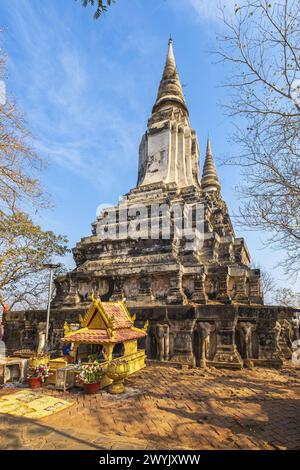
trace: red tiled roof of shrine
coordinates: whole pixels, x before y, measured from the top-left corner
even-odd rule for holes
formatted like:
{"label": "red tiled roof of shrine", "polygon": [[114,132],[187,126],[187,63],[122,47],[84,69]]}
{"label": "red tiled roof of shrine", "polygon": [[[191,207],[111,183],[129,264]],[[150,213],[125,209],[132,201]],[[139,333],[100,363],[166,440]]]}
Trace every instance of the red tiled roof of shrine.
{"label": "red tiled roof of shrine", "polygon": [[85,316],[80,319],[81,327],[80,329],[70,332],[67,325],[67,331],[62,341],[66,343],[87,343],[91,344],[112,343],[120,343],[125,341],[134,340],[146,336],[146,332],[147,328],[141,329],[134,327],[134,317],[131,316],[124,302],[103,302],[99,299],[95,299],[93,295],[92,303]]}
{"label": "red tiled roof of shrine", "polygon": [[108,334],[107,330],[92,329],[85,328],[74,332],[68,335],[63,338],[63,342],[72,342],[96,344],[109,343],[118,343],[123,342],[129,340],[137,339],[145,336],[147,332],[133,328],[126,328],[115,330],[112,339]]}
{"label": "red tiled roof of shrine", "polygon": [[132,326],[132,322],[131,322],[123,309],[120,304],[113,302],[102,302],[101,304],[110,320],[112,320],[116,329],[125,328],[131,328]]}

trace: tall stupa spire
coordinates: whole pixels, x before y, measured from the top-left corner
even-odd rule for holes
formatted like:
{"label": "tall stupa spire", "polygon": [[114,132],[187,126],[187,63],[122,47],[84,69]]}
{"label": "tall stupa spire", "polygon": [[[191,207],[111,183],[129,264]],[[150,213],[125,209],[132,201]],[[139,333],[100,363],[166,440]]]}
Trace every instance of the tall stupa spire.
{"label": "tall stupa spire", "polygon": [[171,36],[168,45],[168,52],[156,100],[151,117],[148,121],[147,131],[143,136],[140,146],[139,155],[138,186],[151,185],[165,185],[175,188],[193,187],[200,191],[199,158],[199,147],[196,134],[190,125],[188,111],[179,79],[173,51],[173,42]]}
{"label": "tall stupa spire", "polygon": [[218,177],[217,172],[212,153],[211,146],[210,138],[208,137],[207,143],[206,156],[203,169],[203,173],[201,182],[202,190],[206,192],[209,191],[220,191],[221,187]]}
{"label": "tall stupa spire", "polygon": [[157,112],[164,108],[174,105],[181,108],[188,114],[188,110],[185,101],[181,84],[179,78],[174,55],[173,48],[173,41],[171,35],[168,44],[168,51],[165,65],[162,78],[160,84],[157,97],[155,104],[153,108],[153,112]]}

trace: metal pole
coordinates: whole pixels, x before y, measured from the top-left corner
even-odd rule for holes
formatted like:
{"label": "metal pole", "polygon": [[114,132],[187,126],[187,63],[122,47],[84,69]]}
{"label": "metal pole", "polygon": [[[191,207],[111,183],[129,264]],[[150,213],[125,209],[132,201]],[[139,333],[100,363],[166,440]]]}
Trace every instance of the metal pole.
{"label": "metal pole", "polygon": [[45,346],[44,350],[46,354],[48,351],[48,341],[49,331],[50,315],[50,311],[52,292],[53,272],[53,268],[51,265],[50,270],[50,277],[49,284],[48,299],[47,312],[46,329],[45,342]]}

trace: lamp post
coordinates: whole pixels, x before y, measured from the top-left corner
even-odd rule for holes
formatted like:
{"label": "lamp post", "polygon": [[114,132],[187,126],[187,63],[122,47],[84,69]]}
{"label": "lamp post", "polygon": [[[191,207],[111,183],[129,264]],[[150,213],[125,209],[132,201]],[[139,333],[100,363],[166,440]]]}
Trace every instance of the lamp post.
{"label": "lamp post", "polygon": [[48,339],[49,333],[50,313],[51,300],[52,294],[53,274],[54,270],[60,267],[62,265],[58,264],[55,264],[49,263],[44,265],[45,268],[49,268],[50,272],[49,285],[48,296],[47,313],[46,324],[45,345],[44,349],[45,355],[48,351]]}

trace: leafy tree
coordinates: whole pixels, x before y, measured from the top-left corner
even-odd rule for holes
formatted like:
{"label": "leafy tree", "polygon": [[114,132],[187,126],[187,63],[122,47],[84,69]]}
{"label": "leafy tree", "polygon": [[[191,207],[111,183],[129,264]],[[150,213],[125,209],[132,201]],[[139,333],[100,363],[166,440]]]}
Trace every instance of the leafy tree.
{"label": "leafy tree", "polygon": [[9,306],[10,309],[17,306],[28,307],[41,307],[41,302],[46,300],[48,289],[48,278],[45,272],[45,263],[49,263],[53,256],[59,256],[64,255],[67,250],[67,239],[50,231],[43,231],[38,225],[34,224],[28,215],[22,212],[15,210],[12,214],[7,215],[0,211],[1,220],[0,227],[0,303]]}
{"label": "leafy tree", "polygon": [[227,159],[227,163],[239,165],[244,173],[243,183],[238,187],[242,200],[238,216],[242,225],[250,229],[267,231],[268,235],[268,245],[285,250],[286,255],[282,264],[287,274],[298,274],[300,267],[300,0],[246,0],[235,6],[235,15],[231,16],[223,9],[223,20],[227,31],[221,41],[218,53],[219,59],[231,65],[232,71],[225,85],[228,86],[230,99],[226,107],[230,116],[239,117],[234,138],[241,150],[240,155]]}
{"label": "leafy tree", "polygon": [[[44,263],[49,262],[52,257],[64,255],[67,250],[67,239],[50,231],[44,231],[28,216],[28,211],[49,205],[49,201],[42,188],[38,177],[45,163],[35,152],[30,141],[30,134],[26,128],[24,119],[13,100],[8,97],[1,96],[0,109],[0,305],[10,307],[39,307],[43,306],[45,294],[48,290],[48,270],[44,268]],[[5,78],[5,57],[0,54],[0,80]]]}
{"label": "leafy tree", "polygon": [[116,0],[81,0],[84,7],[86,7],[90,5],[94,7],[96,4],[96,10],[94,14],[94,18],[97,19],[105,12],[107,11],[108,7],[112,5],[115,1]]}

